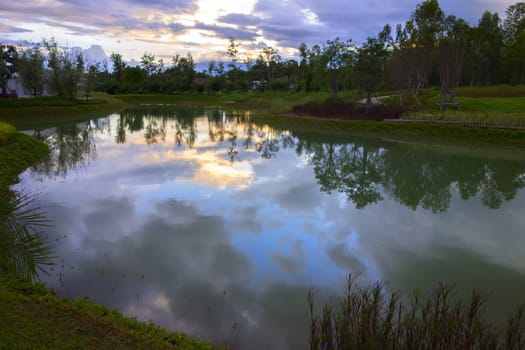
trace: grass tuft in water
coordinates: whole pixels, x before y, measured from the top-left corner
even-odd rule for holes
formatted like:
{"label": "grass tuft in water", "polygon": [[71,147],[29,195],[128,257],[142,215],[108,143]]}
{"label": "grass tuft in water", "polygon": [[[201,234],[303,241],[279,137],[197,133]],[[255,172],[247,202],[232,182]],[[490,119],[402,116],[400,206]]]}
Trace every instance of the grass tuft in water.
{"label": "grass tuft in water", "polygon": [[335,303],[324,305],[321,314],[316,314],[314,310],[314,292],[308,291],[308,299],[310,318],[310,349],[320,349],[324,350],[335,349],[522,349],[525,345],[525,305],[521,305],[514,314],[510,314],[504,330],[483,319],[487,299],[486,295],[474,290],[469,300],[465,302],[457,299],[454,287],[439,283],[435,289],[428,293],[416,291],[407,296],[400,292],[388,289],[382,281],[369,286],[363,287],[356,285],[354,276],[350,276],[348,280],[346,294]]}

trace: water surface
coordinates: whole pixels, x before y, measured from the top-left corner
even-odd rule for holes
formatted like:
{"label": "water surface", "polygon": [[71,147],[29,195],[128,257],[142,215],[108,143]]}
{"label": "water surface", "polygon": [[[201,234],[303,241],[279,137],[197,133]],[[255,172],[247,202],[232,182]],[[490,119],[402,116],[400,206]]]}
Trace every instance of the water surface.
{"label": "water surface", "polygon": [[361,283],[384,280],[396,289],[430,288],[440,281],[456,284],[460,295],[475,287],[490,292],[489,317],[498,321],[517,303],[525,300],[525,214],[525,157],[517,152],[493,152],[486,156],[476,150],[454,149],[357,137],[337,138],[313,132],[278,131],[251,122],[247,112],[227,112],[214,108],[147,106],[90,122],[34,132],[52,146],[52,156],[23,174],[19,187],[40,193],[39,204],[44,206],[55,226],[47,233],[59,257],[49,277],[42,276],[60,294],[75,298],[90,296],[94,301],[116,307],[129,315],[222,344],[245,349],[306,349],[308,337],[306,289],[314,286],[320,299],[341,294],[348,273],[361,273]]}

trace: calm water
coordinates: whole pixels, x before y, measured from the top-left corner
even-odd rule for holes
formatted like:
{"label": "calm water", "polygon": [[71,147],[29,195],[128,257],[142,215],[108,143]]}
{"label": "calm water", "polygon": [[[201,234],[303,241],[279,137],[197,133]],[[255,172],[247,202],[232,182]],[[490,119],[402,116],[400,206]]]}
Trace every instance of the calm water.
{"label": "calm water", "polygon": [[519,301],[525,301],[525,159],[524,154],[491,152],[487,157],[472,150],[459,150],[354,137],[336,139],[314,133],[279,132],[250,122],[248,113],[227,113],[213,108],[163,107],[149,106],[85,123],[35,133],[52,145],[52,157],[22,175],[21,188],[40,194],[39,204],[44,206],[55,226],[47,234],[59,257],[50,277],[43,278],[61,294],[76,298],[88,295],[97,302],[116,307],[129,315],[235,348],[264,349],[306,349],[308,333],[306,288],[314,286],[320,299],[341,294],[348,273],[361,273],[360,282],[387,280],[392,287],[411,290],[417,287],[428,290],[439,281],[455,283],[461,295],[474,287],[491,292],[490,317],[498,321]]}

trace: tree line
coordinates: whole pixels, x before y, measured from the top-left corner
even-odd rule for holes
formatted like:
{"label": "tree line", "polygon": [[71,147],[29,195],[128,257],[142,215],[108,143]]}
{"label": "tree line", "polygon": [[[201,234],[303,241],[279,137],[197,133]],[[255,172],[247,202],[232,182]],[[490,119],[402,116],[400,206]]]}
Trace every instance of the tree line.
{"label": "tree line", "polygon": [[43,41],[43,48],[48,54],[44,56],[40,48],[30,48],[18,53],[15,46],[1,45],[0,56],[0,87],[5,94],[8,80],[16,73],[21,77],[24,85],[34,96],[42,93],[44,83],[60,96],[73,98],[80,92],[88,96],[94,89],[111,93],[167,93],[253,91],[279,91],[292,90],[305,92],[328,91],[335,97],[343,90],[359,89],[367,95],[369,103],[373,93],[378,90],[394,90],[399,92],[402,104],[418,99],[418,91],[429,86],[439,86],[442,93],[442,102],[446,102],[448,94],[459,85],[525,84],[525,2],[518,2],[508,7],[504,21],[496,12],[485,11],[475,26],[453,15],[446,15],[436,0],[426,0],[417,5],[405,24],[399,24],[394,28],[388,23],[375,37],[370,37],[359,46],[350,39],[337,38],[309,47],[304,43],[300,45],[298,59],[284,59],[274,47],[264,47],[255,60],[240,56],[238,42],[232,37],[226,51],[228,63],[211,61],[206,69],[197,73],[192,55],[174,55],[169,65],[151,53],[144,53],[138,66],[127,65],[120,53],[110,54],[111,69],[105,64],[85,65],[81,55],[68,54],[61,50],[54,39]]}

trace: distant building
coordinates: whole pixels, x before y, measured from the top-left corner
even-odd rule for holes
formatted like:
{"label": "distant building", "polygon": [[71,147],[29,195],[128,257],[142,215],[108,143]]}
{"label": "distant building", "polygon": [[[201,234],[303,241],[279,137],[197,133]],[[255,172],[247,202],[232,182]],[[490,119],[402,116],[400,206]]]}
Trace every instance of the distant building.
{"label": "distant building", "polygon": [[[24,87],[22,78],[16,73],[14,73],[12,78],[8,80],[7,84],[7,88],[5,92],[0,88],[0,94],[4,97],[31,97],[32,95],[30,90]],[[52,93],[51,89],[45,84],[42,93],[43,96],[51,95]]]}

